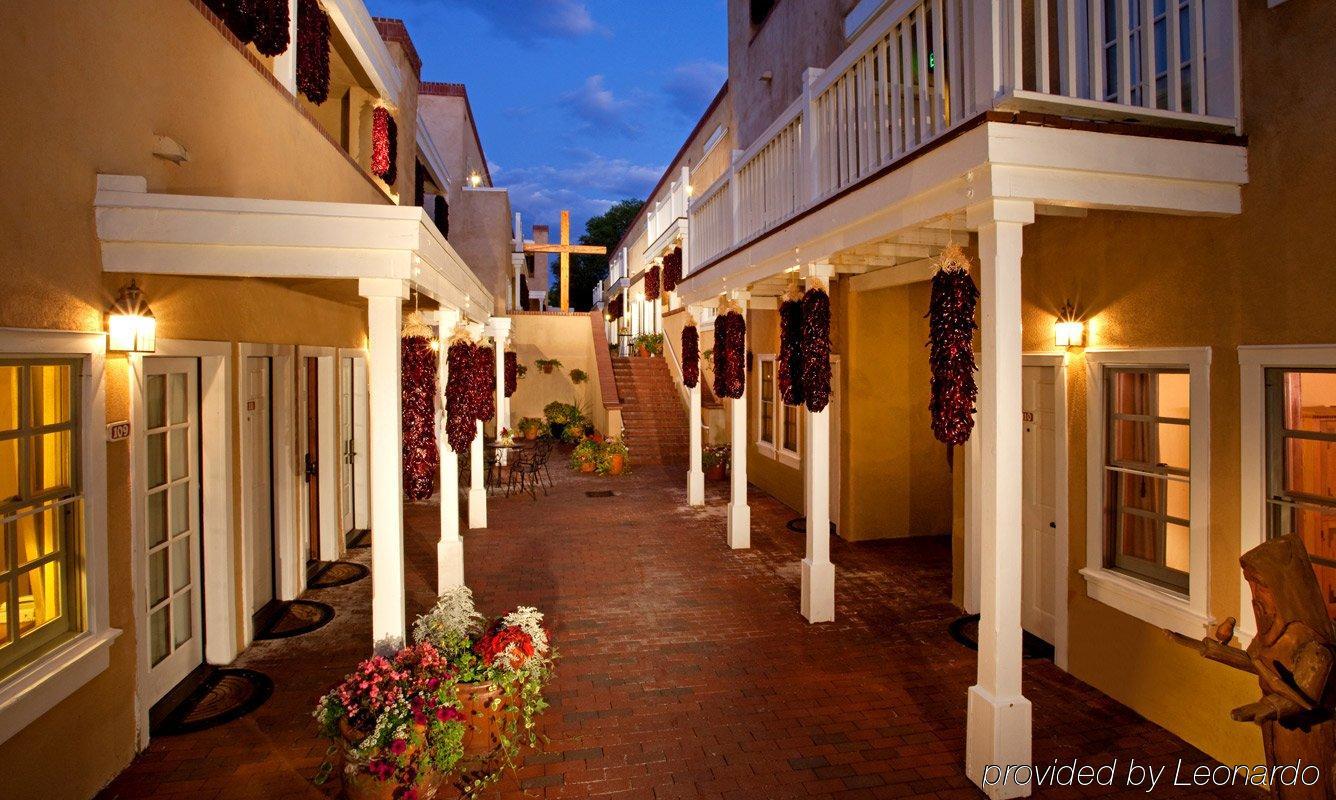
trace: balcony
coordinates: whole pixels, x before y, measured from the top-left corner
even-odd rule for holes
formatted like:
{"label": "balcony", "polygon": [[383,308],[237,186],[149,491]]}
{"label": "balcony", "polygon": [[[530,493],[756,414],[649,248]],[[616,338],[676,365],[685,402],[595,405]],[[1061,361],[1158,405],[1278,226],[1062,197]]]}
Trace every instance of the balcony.
{"label": "balcony", "polygon": [[691,190],[689,169],[682,166],[678,179],[669,185],[667,196],[654,202],[646,216],[647,246],[644,254],[646,261],[651,261],[671,249],[679,239],[686,240],[686,222]]}
{"label": "balcony", "polygon": [[1238,14],[1235,1],[1175,0],[891,0],[870,16],[845,51],[828,68],[807,70],[804,91],[747,150],[734,152],[730,170],[691,201],[688,211],[691,232],[688,261],[694,273],[804,213],[902,165],[989,117],[990,112],[1042,115],[1066,121],[1135,123],[1141,129],[1160,127],[1235,133],[1239,124]]}

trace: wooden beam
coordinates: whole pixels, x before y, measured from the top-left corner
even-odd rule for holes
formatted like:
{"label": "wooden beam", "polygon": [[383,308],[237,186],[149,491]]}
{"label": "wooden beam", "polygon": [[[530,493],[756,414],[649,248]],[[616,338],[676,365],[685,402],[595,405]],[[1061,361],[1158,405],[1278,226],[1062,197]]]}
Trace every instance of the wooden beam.
{"label": "wooden beam", "polygon": [[936,269],[935,260],[925,258],[891,267],[870,272],[850,278],[848,282],[851,290],[856,292],[869,291],[900,286],[931,279]]}

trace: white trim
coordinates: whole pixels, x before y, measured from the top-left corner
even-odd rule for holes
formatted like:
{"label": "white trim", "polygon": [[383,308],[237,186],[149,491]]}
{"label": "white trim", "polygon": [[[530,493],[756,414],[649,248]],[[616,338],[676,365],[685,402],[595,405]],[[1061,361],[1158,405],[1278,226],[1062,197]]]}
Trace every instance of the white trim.
{"label": "white trim", "polygon": [[701,157],[702,161],[714,150],[727,134],[728,126],[722,123],[715,128],[705,143],[702,150]]}
{"label": "white trim", "polygon": [[[1211,348],[1181,348],[1109,350],[1087,350],[1087,473],[1086,568],[1082,570],[1088,597],[1151,623],[1197,639],[1212,621],[1209,612],[1210,492],[1210,378]],[[1104,461],[1106,433],[1104,368],[1117,367],[1177,367],[1189,369],[1190,412],[1189,589],[1186,597],[1104,566]]]}
{"label": "white trim", "polygon": [[[238,343],[237,348],[237,375],[245,374],[245,359],[252,357],[270,357],[271,476],[276,600],[293,600],[301,593],[305,561],[301,558],[296,516],[300,498],[297,493],[299,471],[295,454],[295,387],[294,383],[295,355],[293,346],[249,343]],[[252,616],[252,533],[250,526],[249,494],[244,485],[239,486],[240,528],[243,578],[241,583],[243,643],[247,647],[254,639]],[[243,476],[249,473],[256,458],[243,434],[240,438],[240,471]],[[237,391],[237,420],[245,420],[245,391]]]}
{"label": "white trim", "polygon": [[1055,510],[1056,536],[1055,541],[1054,626],[1054,664],[1066,672],[1069,668],[1069,631],[1068,584],[1070,548],[1069,489],[1069,431],[1067,386],[1068,372],[1066,355],[1059,353],[1027,353],[1022,356],[1022,367],[1048,368],[1054,370],[1054,420],[1055,446],[1054,450]]}
{"label": "white trim", "polygon": [[[337,347],[301,345],[297,347],[298,370],[300,379],[302,410],[310,388],[307,384],[303,360],[307,358],[317,358],[317,402],[319,446],[317,472],[321,539],[320,544],[320,557],[322,561],[335,561],[342,555],[344,543],[339,517],[338,496],[338,420],[335,413],[339,404]],[[306,503],[302,503],[302,530],[303,554],[309,549],[309,523]],[[306,415],[302,412],[299,419],[302,447],[306,441]]]}
{"label": "white trim", "polygon": [[[1238,348],[1240,371],[1240,472],[1241,480],[1240,555],[1263,543],[1266,537],[1267,436],[1265,371],[1269,368],[1336,368],[1336,345],[1311,345],[1280,345],[1242,346]],[[1239,570],[1240,599],[1235,634],[1245,647],[1255,634],[1256,623],[1250,601],[1251,589]]]}
{"label": "white trim", "polygon": [[109,598],[105,384],[105,334],[94,332],[0,328],[0,353],[26,357],[49,355],[80,357],[81,376],[81,485],[84,507],[83,549],[85,560],[83,573],[85,604],[85,631],[42,655],[0,683],[0,744],[24,729],[107,668],[110,648],[122,631],[109,626]]}
{"label": "white trim", "polygon": [[[353,360],[353,384],[352,391],[354,410],[361,409],[362,427],[358,429],[355,419],[352,428],[354,440],[353,476],[354,500],[354,529],[365,530],[370,527],[368,454],[369,421],[367,417],[369,406],[367,355],[364,349],[338,348],[338,359],[349,358]],[[340,401],[340,415],[348,413]]]}

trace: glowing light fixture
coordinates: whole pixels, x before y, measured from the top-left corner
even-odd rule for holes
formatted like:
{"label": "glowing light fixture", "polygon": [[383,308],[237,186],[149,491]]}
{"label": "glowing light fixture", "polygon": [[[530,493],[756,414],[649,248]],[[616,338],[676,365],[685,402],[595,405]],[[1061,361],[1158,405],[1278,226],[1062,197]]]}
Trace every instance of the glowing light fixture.
{"label": "glowing light fixture", "polygon": [[468,178],[470,186],[474,188],[480,187],[483,182],[483,177],[477,170],[471,172]]}
{"label": "glowing light fixture", "polygon": [[1085,342],[1085,323],[1077,318],[1072,304],[1068,301],[1055,322],[1055,346],[1062,348],[1083,347]]}
{"label": "glowing light fixture", "polygon": [[108,350],[118,352],[153,353],[156,349],[156,320],[137,283],[133,280],[127,285],[122,287],[115,304],[108,313]]}

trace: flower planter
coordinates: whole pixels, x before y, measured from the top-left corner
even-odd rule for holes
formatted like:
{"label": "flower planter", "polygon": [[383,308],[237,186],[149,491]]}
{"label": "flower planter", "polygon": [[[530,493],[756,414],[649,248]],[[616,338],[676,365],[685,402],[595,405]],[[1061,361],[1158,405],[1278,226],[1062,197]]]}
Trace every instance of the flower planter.
{"label": "flower planter", "polygon": [[722,463],[705,469],[705,478],[710,481],[721,481],[725,479],[726,475],[726,468]]}
{"label": "flower planter", "polygon": [[562,440],[567,425],[564,423],[557,423],[553,422],[549,424],[549,428],[552,438],[558,440]]}
{"label": "flower planter", "polygon": [[648,357],[649,353],[648,348],[643,345],[637,347],[636,354],[639,357]]}
{"label": "flower planter", "polygon": [[[345,797],[349,800],[393,800],[396,789],[400,788],[399,782],[393,779],[381,781],[366,771],[365,765],[359,763],[351,757],[351,750],[366,737],[364,733],[348,725],[342,718],[339,722],[339,730],[342,737],[340,743],[343,766],[341,771]],[[431,769],[419,775],[414,786],[419,800],[432,800],[436,797],[445,777]]]}
{"label": "flower planter", "polygon": [[625,467],[625,456],[621,454],[614,454],[609,457],[609,474],[614,475],[621,475]]}
{"label": "flower planter", "polygon": [[580,472],[582,473],[589,474],[595,472],[596,466],[594,462],[590,461],[580,463]]}
{"label": "flower planter", "polygon": [[551,374],[554,369],[554,365],[548,364],[540,364],[539,367],[544,374]]}
{"label": "flower planter", "polygon": [[517,725],[518,711],[508,693],[495,683],[479,684],[460,684],[456,689],[461,711],[465,716],[465,732],[463,740],[463,758],[475,763],[490,761],[502,747],[502,738],[515,735],[512,731]]}
{"label": "flower planter", "polygon": [[523,436],[526,441],[535,441],[538,437],[538,430],[530,428],[523,432]]}

